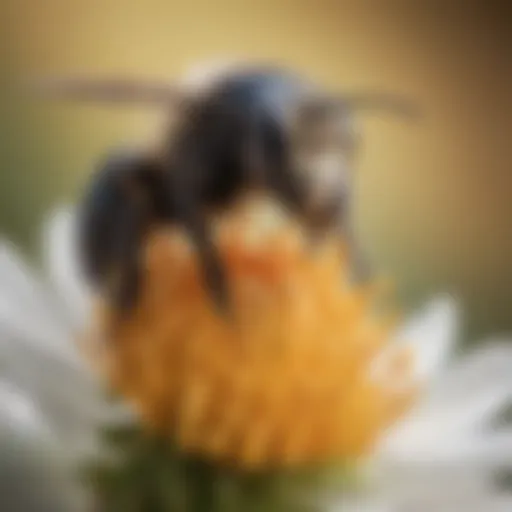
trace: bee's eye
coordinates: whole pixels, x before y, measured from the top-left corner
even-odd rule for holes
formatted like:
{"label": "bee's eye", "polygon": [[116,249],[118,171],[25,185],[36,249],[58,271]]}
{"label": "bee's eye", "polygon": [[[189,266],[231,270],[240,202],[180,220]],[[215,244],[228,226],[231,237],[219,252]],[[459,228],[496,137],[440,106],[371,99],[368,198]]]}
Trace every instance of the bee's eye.
{"label": "bee's eye", "polygon": [[293,127],[293,138],[297,147],[305,151],[324,152],[343,151],[350,155],[354,153],[358,144],[358,139],[351,114],[343,106],[326,99],[317,100],[302,105],[298,110]]}
{"label": "bee's eye", "polygon": [[346,152],[350,154],[356,150],[358,143],[358,138],[355,131],[346,127],[343,123],[339,123],[335,121],[325,121],[325,122],[304,126],[296,132],[295,142],[297,147],[305,151],[317,152],[320,153],[325,152],[329,153],[334,152]]}

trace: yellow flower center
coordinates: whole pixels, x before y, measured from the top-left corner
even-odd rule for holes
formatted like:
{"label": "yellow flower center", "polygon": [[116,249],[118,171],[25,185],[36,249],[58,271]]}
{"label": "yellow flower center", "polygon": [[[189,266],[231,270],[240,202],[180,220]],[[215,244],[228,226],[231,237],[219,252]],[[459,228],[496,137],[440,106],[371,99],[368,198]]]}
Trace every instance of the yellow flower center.
{"label": "yellow flower center", "polygon": [[[338,243],[331,240],[314,250],[305,242],[299,227],[268,205],[259,204],[252,209],[228,215],[219,221],[215,239],[228,274],[234,313],[232,324],[218,316],[202,284],[202,277],[193,248],[185,236],[177,230],[155,233],[148,243],[144,283],[139,304],[131,317],[119,321],[108,307],[103,307],[99,325],[107,335],[100,360],[110,385],[137,406],[146,425],[170,436],[184,450],[247,468],[262,468],[294,466],[368,455],[383,430],[403,412],[414,394],[409,354],[403,348],[384,360],[386,372],[373,371],[379,356],[388,345],[392,335],[389,319],[374,312],[375,294],[350,283],[349,271]],[[399,376],[404,386],[391,385]]]}

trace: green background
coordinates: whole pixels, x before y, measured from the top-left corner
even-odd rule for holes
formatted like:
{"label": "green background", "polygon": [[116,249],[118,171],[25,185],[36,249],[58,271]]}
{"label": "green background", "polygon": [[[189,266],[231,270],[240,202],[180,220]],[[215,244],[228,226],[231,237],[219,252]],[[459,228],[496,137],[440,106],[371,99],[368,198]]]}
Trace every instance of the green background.
{"label": "green background", "polygon": [[197,1],[177,2],[166,0],[2,0],[1,30],[0,159],[0,233],[37,255],[39,228],[45,216],[55,205],[76,201],[100,154],[120,142],[145,140],[158,132],[161,116],[144,111],[63,105],[44,105],[30,99],[21,85],[38,76],[76,71],[95,73],[123,73],[172,79],[195,61],[223,56],[268,58],[290,64],[332,87],[347,89],[369,86],[406,93],[420,102],[428,117],[417,127],[392,120],[369,115],[361,119],[366,141],[357,176],[357,227],[373,263],[383,273],[393,277],[405,305],[412,306],[438,291],[454,293],[462,302],[468,339],[510,330],[512,326],[512,235],[512,176],[509,151],[510,117],[507,107],[510,97],[506,56],[510,19],[487,2],[459,1],[334,1],[323,0]]}

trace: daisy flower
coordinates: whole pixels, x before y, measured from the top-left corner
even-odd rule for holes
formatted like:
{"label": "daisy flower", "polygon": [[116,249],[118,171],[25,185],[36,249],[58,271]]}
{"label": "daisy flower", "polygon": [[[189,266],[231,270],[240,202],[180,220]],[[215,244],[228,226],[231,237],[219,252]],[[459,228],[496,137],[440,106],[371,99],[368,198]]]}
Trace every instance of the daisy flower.
{"label": "daisy flower", "polygon": [[[109,510],[247,510],[419,512],[424,511],[511,511],[512,498],[494,484],[494,475],[512,464],[512,431],[496,422],[512,397],[512,348],[503,340],[491,340],[469,354],[456,355],[459,317],[453,298],[437,297],[398,329],[376,306],[374,292],[350,284],[342,253],[330,243],[316,253],[305,252],[300,230],[271,209],[220,219],[215,235],[227,266],[235,306],[235,325],[217,318],[202,287],[194,253],[185,235],[176,231],[154,233],[147,245],[145,281],[138,306],[128,318],[119,320],[108,305],[91,296],[81,278],[74,249],[75,217],[69,210],[52,215],[43,232],[44,273],[37,273],[7,240],[0,247],[0,471],[22,485],[10,485],[1,495],[9,500],[8,510],[88,510],[100,502]],[[73,470],[84,460],[95,460],[88,472],[94,486],[87,487]],[[105,398],[105,387],[116,393],[121,404]]]}

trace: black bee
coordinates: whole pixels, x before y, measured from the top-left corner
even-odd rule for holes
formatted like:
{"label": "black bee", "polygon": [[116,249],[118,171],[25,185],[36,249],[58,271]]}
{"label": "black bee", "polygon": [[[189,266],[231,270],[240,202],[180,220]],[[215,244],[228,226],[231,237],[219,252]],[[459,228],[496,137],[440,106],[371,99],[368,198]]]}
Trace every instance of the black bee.
{"label": "black bee", "polygon": [[352,169],[358,146],[358,138],[354,126],[354,113],[361,108],[383,107],[403,114],[412,113],[407,102],[397,97],[371,93],[341,96],[329,94],[299,75],[279,67],[254,66],[234,68],[215,78],[199,91],[163,84],[146,84],[128,80],[60,79],[45,83],[45,93],[59,97],[86,100],[131,101],[148,102],[168,109],[175,122],[158,151],[132,150],[113,151],[100,163],[82,203],[80,242],[84,269],[93,284],[114,291],[113,301],[121,311],[128,311],[136,302],[141,279],[141,251],[147,231],[157,224],[178,223],[187,229],[196,245],[202,264],[206,286],[220,311],[229,312],[229,301],[223,267],[210,236],[209,212],[228,207],[244,191],[259,189],[272,194],[304,222],[314,238],[334,228],[351,242],[354,259],[361,266],[362,260],[351,232],[350,212]]}

